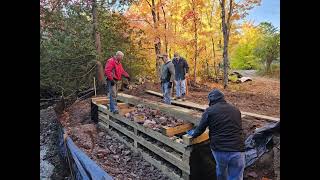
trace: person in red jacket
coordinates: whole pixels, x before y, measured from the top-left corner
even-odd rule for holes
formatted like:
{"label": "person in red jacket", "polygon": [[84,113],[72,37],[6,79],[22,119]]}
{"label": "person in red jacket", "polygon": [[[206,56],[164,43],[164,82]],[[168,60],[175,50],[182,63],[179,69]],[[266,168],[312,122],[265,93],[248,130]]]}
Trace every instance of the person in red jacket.
{"label": "person in red jacket", "polygon": [[122,77],[122,75],[130,81],[130,78],[128,73],[124,70],[122,66],[121,61],[122,60],[124,55],[121,51],[117,51],[116,55],[113,57],[107,60],[105,68],[105,74],[107,78],[107,86],[109,90],[110,107],[110,111],[116,114],[120,113],[119,112],[117,106],[117,100],[116,102],[117,93],[119,86],[118,81],[120,81]]}

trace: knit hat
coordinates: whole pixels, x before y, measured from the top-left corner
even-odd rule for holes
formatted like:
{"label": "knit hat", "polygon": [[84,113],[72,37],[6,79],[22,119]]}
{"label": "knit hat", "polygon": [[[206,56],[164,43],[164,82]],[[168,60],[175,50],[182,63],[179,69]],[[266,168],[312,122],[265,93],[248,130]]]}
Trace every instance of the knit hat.
{"label": "knit hat", "polygon": [[217,89],[213,89],[208,95],[208,98],[209,102],[215,102],[221,99],[224,99],[224,95],[221,91]]}

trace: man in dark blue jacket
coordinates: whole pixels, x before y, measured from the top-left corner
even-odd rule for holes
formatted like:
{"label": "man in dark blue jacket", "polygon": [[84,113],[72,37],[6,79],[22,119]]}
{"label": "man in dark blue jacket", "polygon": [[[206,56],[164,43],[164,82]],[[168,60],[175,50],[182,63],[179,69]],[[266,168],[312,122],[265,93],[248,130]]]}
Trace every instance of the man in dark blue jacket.
{"label": "man in dark blue jacket", "polygon": [[176,53],[175,51],[174,56],[172,63],[174,64],[175,70],[175,75],[176,93],[176,99],[180,99],[185,100],[186,90],[186,81],[185,79],[188,75],[189,67],[187,62],[182,56],[181,58],[177,52]]}
{"label": "man in dark blue jacket", "polygon": [[201,120],[198,127],[191,133],[187,133],[194,138],[200,135],[204,132],[207,127],[209,127],[210,147],[216,162],[216,171],[218,180],[242,180],[245,165],[244,142],[244,133],[242,127],[241,113],[238,108],[226,102],[224,98],[224,94],[217,89],[215,89],[209,93],[208,97],[209,103],[209,107],[205,111],[202,116]]}

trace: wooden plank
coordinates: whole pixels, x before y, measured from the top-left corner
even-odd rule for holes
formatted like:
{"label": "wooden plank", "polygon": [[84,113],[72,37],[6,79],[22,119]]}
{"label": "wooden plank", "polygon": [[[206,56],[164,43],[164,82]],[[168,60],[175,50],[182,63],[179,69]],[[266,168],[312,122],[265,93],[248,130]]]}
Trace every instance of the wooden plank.
{"label": "wooden plank", "polygon": [[[171,103],[175,105],[179,105],[179,106],[192,108],[202,111],[203,111],[209,106],[197,104],[189,101],[183,101],[171,100]],[[164,97],[163,96],[161,93],[149,90],[145,90],[145,92],[146,92],[153,95],[160,97]]]}
{"label": "wooden plank", "polygon": [[163,165],[162,164],[160,161],[156,160],[146,153],[139,149],[138,149],[143,158],[151,164],[153,165],[160,170],[170,178],[170,179],[175,180],[185,180],[183,179],[178,175],[172,172],[172,170],[170,170],[167,166]]}
{"label": "wooden plank", "polygon": [[[127,119],[116,114],[114,114],[109,111],[103,111],[103,114],[100,110],[99,117],[99,119],[103,121],[105,121],[107,120],[105,114],[109,115],[126,124],[155,139],[182,153],[187,155],[190,156],[190,152],[185,149],[187,146],[187,145],[175,142],[168,137],[162,134],[151,129],[145,127],[141,125]],[[104,109],[104,107],[99,107],[102,109]]]}
{"label": "wooden plank", "polygon": [[204,133],[203,133],[199,136],[196,138],[190,138],[192,137],[187,134],[183,135],[183,140],[185,144],[190,145],[197,144],[205,141],[209,139],[209,131],[207,128]]}
{"label": "wooden plank", "polygon": [[172,105],[165,104],[160,102],[157,102],[141,98],[133,96],[127,94],[119,93],[117,98],[121,101],[126,102],[126,103],[135,105],[142,104],[153,109],[159,110],[159,111],[164,113],[170,116],[188,121],[194,124],[194,125],[198,125],[200,121],[201,117],[201,113],[200,113],[196,111],[176,106]]}
{"label": "wooden plank", "polygon": [[273,117],[262,115],[257,114],[248,112],[245,112],[241,111],[242,114],[248,116],[254,117],[260,119],[262,119],[273,122],[279,122],[280,120],[280,118]]}
{"label": "wooden plank", "polygon": [[164,126],[161,128],[161,133],[167,136],[171,137],[177,134],[183,133],[193,128],[193,124],[189,123],[188,123],[174,127],[170,127]]}
{"label": "wooden plank", "polygon": [[183,171],[189,174],[190,174],[190,167],[188,163],[181,161],[183,160],[179,158],[172,154],[167,152],[163,149],[149,142],[138,136],[138,143],[139,143],[154,153],[171,163],[176,166]]}
{"label": "wooden plank", "polygon": [[134,151],[137,152],[137,149],[133,147],[131,143],[122,138],[119,134],[109,129],[105,124],[106,123],[100,122],[99,121],[98,125],[106,130],[109,134],[118,139]]}
{"label": "wooden plank", "polygon": [[112,121],[108,121],[109,126],[111,126],[134,140],[137,140],[137,142],[144,146],[148,149],[166,160],[171,163],[175,165],[185,172],[190,173],[190,169],[189,165],[182,161],[183,160],[179,158],[170,153],[167,152],[163,149],[147,141],[141,137],[137,136],[132,132],[128,131],[127,129],[116,123]]}
{"label": "wooden plank", "polygon": [[[180,106],[185,107],[193,108],[198,110],[203,111],[207,108],[208,108],[208,105],[201,105],[193,102],[187,101],[181,101],[171,100],[172,104]],[[276,122],[280,121],[280,118],[273,117],[269,116],[262,115],[248,112],[241,111],[241,114],[253,117],[260,119],[266,120],[269,121]],[[144,91],[155,96],[163,97],[164,96],[160,93],[153,91],[149,90]]]}
{"label": "wooden plank", "polygon": [[108,122],[109,126],[111,126],[124,134],[129,137],[133,139],[137,138],[136,137],[133,132],[131,132],[125,128],[118,124],[110,120]]}
{"label": "wooden plank", "polygon": [[104,124],[105,123],[99,122],[98,125],[99,125],[105,129],[106,129],[106,131],[114,137],[115,137],[125,144],[132,150],[140,153],[145,160],[156,167],[157,168],[166,174],[167,174],[170,179],[177,180],[182,180],[179,176],[172,172],[167,166],[164,165],[163,166],[161,162],[156,160],[142,150],[140,149],[138,149],[133,146],[128,142],[125,140],[115,132],[114,132],[109,129],[108,130]]}
{"label": "wooden plank", "polygon": [[91,101],[95,104],[104,104],[105,105],[109,103],[109,100],[94,100],[96,101]]}

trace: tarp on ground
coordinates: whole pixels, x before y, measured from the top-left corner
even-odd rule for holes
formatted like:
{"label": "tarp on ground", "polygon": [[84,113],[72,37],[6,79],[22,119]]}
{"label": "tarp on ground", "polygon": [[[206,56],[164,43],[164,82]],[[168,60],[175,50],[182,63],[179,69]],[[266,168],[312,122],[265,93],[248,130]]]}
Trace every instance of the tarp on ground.
{"label": "tarp on ground", "polygon": [[272,149],[273,145],[273,141],[272,140],[273,136],[280,133],[280,120],[279,122],[270,124],[266,126],[256,129],[255,132],[248,137],[245,142],[245,159],[246,163],[245,167],[247,167],[251,165],[257,160],[265,153]]}
{"label": "tarp on ground", "polygon": [[59,139],[60,153],[64,159],[65,159],[69,166],[72,175],[74,179],[79,180],[113,180],[113,178],[109,175],[100,167],[92,160],[82,151],[76,146],[70,137],[66,137],[65,141],[64,138],[64,130],[62,126],[60,126]]}

